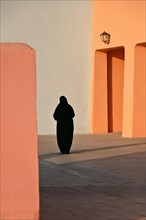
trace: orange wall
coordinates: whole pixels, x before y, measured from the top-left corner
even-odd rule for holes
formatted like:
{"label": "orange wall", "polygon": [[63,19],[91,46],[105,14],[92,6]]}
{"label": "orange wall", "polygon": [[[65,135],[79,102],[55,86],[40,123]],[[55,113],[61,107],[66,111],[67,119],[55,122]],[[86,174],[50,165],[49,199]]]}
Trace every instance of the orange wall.
{"label": "orange wall", "polygon": [[1,78],[1,107],[0,105],[1,115],[0,119],[1,127],[1,171],[1,186],[0,188],[1,200],[0,219],[5,220],[14,220],[26,219],[37,220],[39,217],[39,194],[38,171],[37,133],[36,114],[36,105],[35,64],[35,51],[31,48],[23,44],[17,44],[0,44],[1,58],[0,60],[1,70],[0,74]]}
{"label": "orange wall", "polygon": [[[114,0],[108,1],[93,1],[93,5],[92,44],[92,78],[91,89],[92,87],[91,98],[92,102],[91,103],[91,134],[97,129],[93,126],[93,122],[97,120],[94,113],[94,107],[98,105],[95,101],[94,97],[95,91],[95,84],[94,79],[95,69],[97,69],[95,62],[95,51],[100,50],[109,50],[113,48],[124,47],[125,52],[124,71],[124,77],[123,100],[123,106],[122,113],[123,111],[122,124],[122,136],[127,137],[132,137],[137,136],[133,129],[134,123],[136,123],[136,120],[142,120],[134,117],[139,117],[139,114],[135,113],[134,107],[137,94],[134,90],[137,86],[135,84],[135,46],[137,43],[146,42],[145,34],[146,20],[145,21],[146,13],[146,0],[137,1],[133,0],[129,1]],[[108,32],[111,36],[111,40],[109,44],[101,43],[100,34],[104,31]],[[140,106],[143,108],[142,113],[145,110],[143,105]],[[136,65],[139,65],[141,62],[137,61]],[[139,124],[138,130],[141,129]],[[144,135],[143,131],[140,136]],[[145,118],[143,115],[143,122]],[[141,58],[142,60],[145,58]]]}
{"label": "orange wall", "polygon": [[[99,1],[94,0],[93,3],[93,8],[92,37],[93,49],[100,49],[113,47],[120,46],[128,46],[137,44],[137,42],[144,42],[145,40],[145,34],[146,18],[145,20],[146,12],[146,1],[144,0],[137,0],[139,1],[132,0],[128,1],[114,0],[107,0],[101,1],[103,0],[97,0]],[[111,40],[109,45],[102,43],[100,39],[100,34],[104,31],[108,32],[111,36]]]}

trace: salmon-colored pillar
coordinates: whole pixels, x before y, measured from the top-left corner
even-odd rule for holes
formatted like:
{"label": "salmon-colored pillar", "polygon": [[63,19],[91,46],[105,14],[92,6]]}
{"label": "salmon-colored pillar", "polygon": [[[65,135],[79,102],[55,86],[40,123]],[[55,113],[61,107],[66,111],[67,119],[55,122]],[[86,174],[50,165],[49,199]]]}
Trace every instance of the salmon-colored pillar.
{"label": "salmon-colored pillar", "polygon": [[133,91],[134,73],[134,53],[133,44],[132,46],[126,47],[125,52],[125,60],[124,77],[124,84],[123,101],[123,129],[122,136],[125,137],[132,137],[133,116]]}
{"label": "salmon-colored pillar", "polygon": [[36,110],[36,96],[35,55],[35,51],[31,48],[23,44],[17,44],[0,44],[0,75],[1,79],[0,90],[1,91],[0,95],[1,100],[0,113],[1,136],[0,175],[0,220],[35,220],[39,219],[39,199],[38,166],[37,137]]}
{"label": "salmon-colored pillar", "polygon": [[135,60],[134,79],[134,91],[133,110],[133,125],[132,136],[135,137],[146,137],[146,43],[142,43],[144,44],[138,44],[135,48]]}
{"label": "salmon-colored pillar", "polygon": [[95,67],[94,76],[94,84],[93,101],[93,105],[92,124],[92,133],[104,133],[108,132],[108,123],[107,104],[107,55],[106,51],[104,52],[100,51],[96,51],[95,54],[95,64],[94,69]]}

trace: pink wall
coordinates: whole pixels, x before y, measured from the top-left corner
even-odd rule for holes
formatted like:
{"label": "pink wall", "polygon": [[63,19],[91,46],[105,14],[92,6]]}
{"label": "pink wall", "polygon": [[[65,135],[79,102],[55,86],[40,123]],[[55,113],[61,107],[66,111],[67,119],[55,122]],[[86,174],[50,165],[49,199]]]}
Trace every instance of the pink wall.
{"label": "pink wall", "polygon": [[37,137],[36,110],[36,97],[35,52],[33,49],[23,44],[17,44],[0,44],[1,58],[0,60],[1,70],[0,74],[1,78],[1,115],[0,119],[1,127],[1,186],[1,200],[0,219],[13,220],[28,219],[35,220],[39,218],[39,195],[38,160]]}

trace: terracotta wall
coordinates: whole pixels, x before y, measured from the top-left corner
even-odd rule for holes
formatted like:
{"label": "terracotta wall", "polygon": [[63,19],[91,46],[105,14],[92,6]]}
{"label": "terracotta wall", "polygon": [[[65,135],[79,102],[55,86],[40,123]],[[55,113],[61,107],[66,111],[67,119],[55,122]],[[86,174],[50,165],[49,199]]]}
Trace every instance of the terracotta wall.
{"label": "terracotta wall", "polygon": [[0,87],[1,95],[1,104],[0,108],[1,112],[0,118],[1,134],[1,152],[0,159],[1,163],[0,172],[1,183],[0,192],[1,197],[0,200],[1,204],[0,215],[0,219],[5,220],[14,220],[26,219],[37,220],[39,217],[39,194],[38,171],[37,133],[36,114],[36,86],[35,52],[33,49],[23,44],[17,44],[0,44],[1,57],[0,62],[1,69],[0,73],[1,81]]}
{"label": "terracotta wall", "polygon": [[[124,71],[123,86],[123,109],[121,106],[122,116],[122,132],[122,136],[129,137],[144,136],[145,130],[144,131],[144,121],[141,129],[140,123],[145,120],[145,116],[144,111],[145,111],[144,104],[140,105],[139,110],[134,110],[135,104],[139,100],[137,90],[138,84],[134,82],[136,77],[135,75],[140,65],[143,66],[142,61],[143,63],[145,58],[144,51],[141,53],[138,52],[138,47],[136,50],[139,55],[135,56],[135,47],[138,43],[142,43],[146,41],[145,34],[146,19],[145,21],[146,13],[145,9],[146,7],[146,3],[144,0],[138,1],[130,0],[132,1],[124,1],[118,0],[108,1],[93,1],[93,8],[92,43],[92,66],[91,101],[91,133],[97,133],[96,129],[101,123],[96,126],[97,122],[97,119],[94,112],[96,111],[95,107],[101,105],[102,103],[95,102],[95,95],[97,88],[95,81],[95,73],[102,68],[100,64],[98,68],[95,62],[95,51],[104,50],[113,50],[119,47],[124,47],[125,55],[124,67],[122,67]],[[102,43],[99,35],[104,31],[108,32],[111,36],[111,40],[109,44]],[[144,78],[144,71],[138,74],[142,81]],[[139,113],[141,108],[142,118]],[[141,89],[142,94],[145,90]],[[136,129],[137,120],[138,122],[138,126]],[[96,100],[100,99],[99,96]],[[137,129],[140,132],[136,132]],[[141,60],[141,62],[138,61]],[[145,85],[142,86],[145,87]],[[144,95],[141,96],[144,97]]]}

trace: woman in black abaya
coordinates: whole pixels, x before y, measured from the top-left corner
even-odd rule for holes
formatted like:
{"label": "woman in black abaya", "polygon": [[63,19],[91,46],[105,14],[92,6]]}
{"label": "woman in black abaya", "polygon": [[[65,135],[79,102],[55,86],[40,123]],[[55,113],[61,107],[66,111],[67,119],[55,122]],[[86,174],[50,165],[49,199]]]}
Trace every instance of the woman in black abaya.
{"label": "woman in black abaya", "polygon": [[57,140],[58,146],[61,152],[61,153],[65,154],[69,154],[72,143],[73,137],[74,126],[73,121],[73,117],[75,116],[74,111],[71,105],[69,105],[65,96],[61,96],[60,98],[60,102],[57,106],[53,115],[54,118],[57,122]]}

